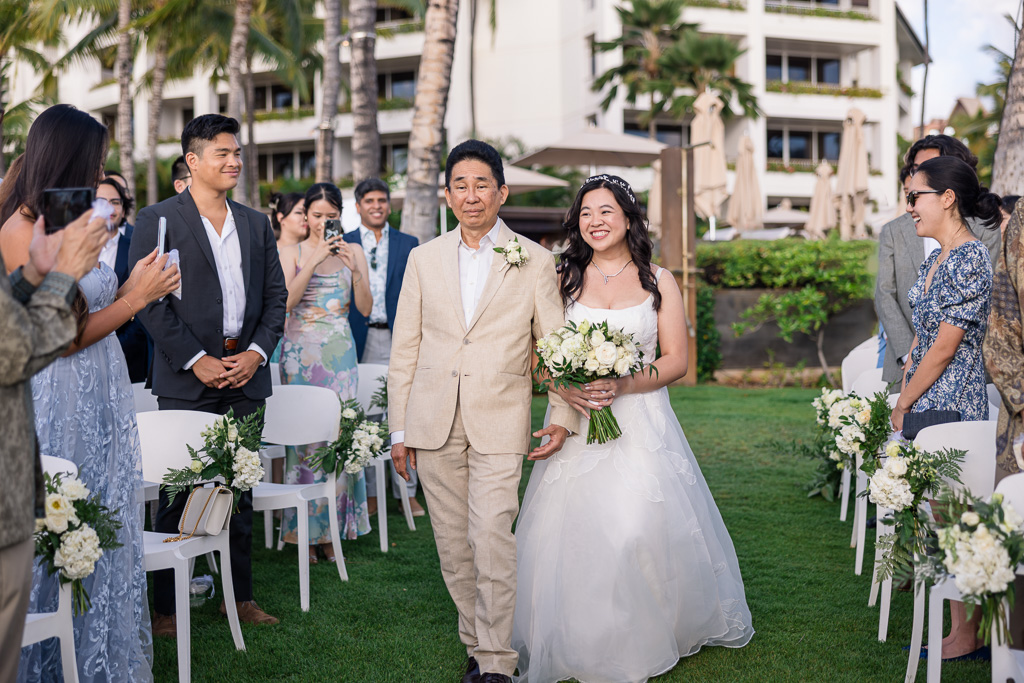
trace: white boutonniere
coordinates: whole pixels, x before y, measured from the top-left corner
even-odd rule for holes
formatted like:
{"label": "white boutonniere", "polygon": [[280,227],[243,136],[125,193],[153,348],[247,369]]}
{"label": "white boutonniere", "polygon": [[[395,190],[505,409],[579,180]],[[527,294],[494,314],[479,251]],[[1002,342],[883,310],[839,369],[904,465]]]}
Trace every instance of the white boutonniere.
{"label": "white boutonniere", "polygon": [[519,268],[523,266],[529,259],[528,253],[518,242],[517,237],[507,243],[505,247],[495,247],[494,251],[503,255],[507,265]]}

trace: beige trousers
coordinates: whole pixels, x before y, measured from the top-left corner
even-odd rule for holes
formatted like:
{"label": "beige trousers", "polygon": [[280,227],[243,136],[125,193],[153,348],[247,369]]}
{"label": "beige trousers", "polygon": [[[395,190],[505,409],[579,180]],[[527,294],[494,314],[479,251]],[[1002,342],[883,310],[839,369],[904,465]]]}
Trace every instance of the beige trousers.
{"label": "beige trousers", "polygon": [[14,681],[17,677],[21,645],[31,588],[34,542],[31,538],[25,541],[0,549],[0,681]]}
{"label": "beige trousers", "polygon": [[430,514],[443,577],[458,610],[460,636],[469,656],[475,657],[482,673],[514,674],[519,654],[510,647],[516,596],[516,543],[511,529],[519,508],[518,489],[522,470],[523,454],[480,454],[469,443],[463,424],[460,400],[448,440],[440,450],[417,452],[417,466]]}

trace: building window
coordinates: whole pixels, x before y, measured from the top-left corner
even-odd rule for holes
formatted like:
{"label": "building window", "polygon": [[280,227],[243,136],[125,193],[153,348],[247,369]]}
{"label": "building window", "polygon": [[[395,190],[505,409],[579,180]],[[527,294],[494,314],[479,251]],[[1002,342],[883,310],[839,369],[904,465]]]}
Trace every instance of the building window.
{"label": "building window", "polygon": [[257,159],[258,169],[258,176],[259,180],[264,182],[269,180],[268,169],[269,159],[269,155],[265,154],[260,154]]}
{"label": "building window", "polygon": [[767,156],[770,158],[780,159],[785,157],[785,134],[783,130],[772,130],[770,128],[767,132]]}
{"label": "building window", "polygon": [[221,114],[226,114],[228,106],[228,94],[220,94],[218,97],[218,112]]}
{"label": "building window", "polygon": [[408,21],[414,18],[412,13],[406,10],[400,9],[385,8],[376,10],[376,22],[380,23]]}
{"label": "building window", "polygon": [[389,172],[397,174],[405,174],[408,170],[408,143],[392,143],[381,146],[381,161],[382,167],[381,172],[385,173]]}
{"label": "building window", "polygon": [[826,56],[815,57],[786,54],[766,54],[766,81],[800,82],[822,84],[840,84],[841,74],[841,62],[838,57]]}
{"label": "building window", "polygon": [[782,56],[769,54],[770,55],[766,55],[766,80],[771,81],[779,81],[783,80],[783,75]]}
{"label": "building window", "polygon": [[270,92],[271,105],[274,110],[282,110],[291,109],[293,105],[294,94],[291,88],[281,85],[271,85]]}
{"label": "building window", "polygon": [[817,81],[820,84],[840,84],[840,63],[839,59],[831,59],[819,58],[816,65]]}
{"label": "building window", "polygon": [[597,78],[597,52],[595,42],[595,36],[592,34],[587,37],[587,42],[589,54],[589,70],[591,79]]}
{"label": "building window", "polygon": [[398,99],[411,101],[415,98],[416,88],[416,71],[400,72],[378,74],[378,98],[384,100]]}
{"label": "building window", "polygon": [[790,131],[789,136],[789,158],[806,160],[811,158],[812,153],[811,144],[811,133],[807,132]]}
{"label": "building window", "polygon": [[193,108],[189,107],[190,108],[184,108],[182,111],[183,126],[190,122],[195,116]]}
{"label": "building window", "polygon": [[[655,136],[658,141],[673,147],[680,147],[684,145],[688,135],[684,135],[684,130],[682,125],[658,122],[655,127]],[[649,138],[649,128],[640,126],[638,123],[626,121],[623,126],[623,133],[645,138]]]}
{"label": "building window", "polygon": [[832,161],[837,161],[839,156],[841,133],[837,132],[821,132],[818,137],[818,152],[817,156]]}
{"label": "building window", "polygon": [[313,178],[316,174],[316,160],[315,151],[310,150],[308,151],[300,151],[299,154],[300,178]]}
{"label": "building window", "polygon": [[794,162],[804,168],[813,168],[817,161],[823,159],[833,162],[837,161],[839,157],[841,134],[838,130],[818,130],[814,127],[801,129],[792,129],[787,126],[767,129],[767,155],[770,162],[783,162],[787,164]]}
{"label": "building window", "polygon": [[273,181],[282,178],[292,178],[295,176],[294,161],[294,156],[292,152],[287,152],[283,153],[276,153],[271,156],[272,162]]}
{"label": "building window", "polygon": [[808,57],[801,57],[789,55],[788,60],[788,82],[810,82],[812,70],[812,59]]}

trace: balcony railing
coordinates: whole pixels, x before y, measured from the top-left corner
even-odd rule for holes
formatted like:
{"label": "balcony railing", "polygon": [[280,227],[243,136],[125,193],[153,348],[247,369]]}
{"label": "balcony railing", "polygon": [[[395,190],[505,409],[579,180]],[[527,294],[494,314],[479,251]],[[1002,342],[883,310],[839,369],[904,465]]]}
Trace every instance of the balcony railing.
{"label": "balcony railing", "polygon": [[765,0],[765,12],[772,13],[791,14],[805,16],[872,21],[877,18],[863,11],[834,9],[834,6],[824,6],[812,1],[803,2],[791,0]]}
{"label": "balcony railing", "polygon": [[733,11],[745,11],[746,7],[746,3],[739,0],[689,0],[685,3],[687,7],[722,9]]}
{"label": "balcony railing", "polygon": [[[319,109],[311,105],[306,105],[298,108],[256,112],[254,116],[254,121],[290,121],[318,115]],[[413,107],[413,101],[405,98],[391,98],[378,100],[378,111],[387,111],[409,109]],[[348,101],[338,106],[338,114],[344,114],[351,113],[351,105]]]}
{"label": "balcony railing", "polygon": [[828,84],[797,81],[784,82],[777,80],[771,80],[766,83],[766,91],[779,93],[828,95],[838,97],[877,98],[882,98],[883,94],[879,89],[850,86],[844,86],[837,84]]}
{"label": "balcony railing", "polygon": [[[820,161],[805,159],[791,159],[787,162],[784,158],[776,158],[768,157],[766,165],[766,172],[795,173],[815,173]],[[881,176],[883,171],[873,168],[869,168],[869,175],[874,176]],[[834,174],[838,171],[837,160],[828,160]]]}

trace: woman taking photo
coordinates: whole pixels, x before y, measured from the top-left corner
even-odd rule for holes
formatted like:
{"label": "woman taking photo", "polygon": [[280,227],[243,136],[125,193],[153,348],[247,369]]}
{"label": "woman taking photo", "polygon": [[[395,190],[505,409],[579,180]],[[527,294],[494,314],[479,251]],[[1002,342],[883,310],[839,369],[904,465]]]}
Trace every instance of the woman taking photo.
{"label": "woman taking photo", "polygon": [[[369,315],[372,305],[366,258],[360,245],[343,242],[340,231],[328,239],[324,235],[326,221],[339,221],[343,210],[340,190],[332,184],[318,183],[309,189],[304,200],[309,236],[298,244],[281,248],[280,256],[288,290],[287,308],[288,312],[281,348],[282,381],[286,384],[305,384],[331,388],[343,400],[355,398],[358,380],[357,353],[348,318],[349,306],[353,304],[365,315]],[[370,531],[364,473],[356,475],[339,474],[338,514],[342,538],[353,539]],[[314,501],[309,503],[310,561],[316,563],[318,544],[329,562],[335,561],[336,552],[331,543],[327,504]],[[314,444],[298,449],[288,447],[285,468],[285,483],[313,483],[325,480],[324,472],[311,470],[305,462],[322,444]],[[287,510],[282,523],[285,542],[297,543],[295,514]]]}

